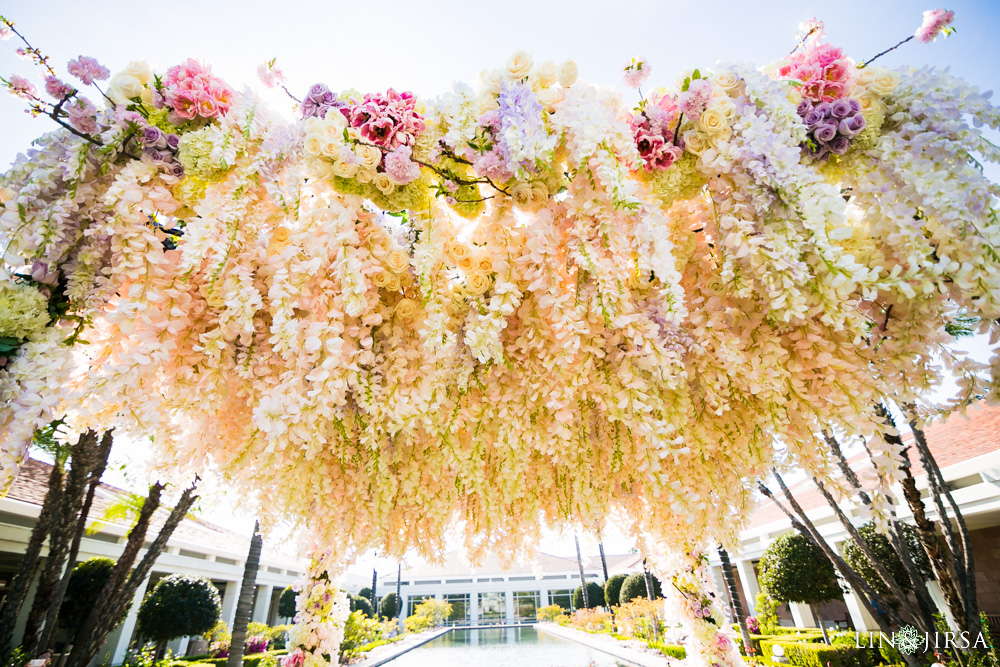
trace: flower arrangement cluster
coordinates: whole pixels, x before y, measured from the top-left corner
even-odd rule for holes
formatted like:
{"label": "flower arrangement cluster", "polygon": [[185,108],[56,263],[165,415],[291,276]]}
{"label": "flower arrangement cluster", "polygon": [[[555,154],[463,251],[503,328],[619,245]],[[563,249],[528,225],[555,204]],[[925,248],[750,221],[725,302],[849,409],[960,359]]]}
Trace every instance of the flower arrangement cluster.
{"label": "flower arrangement cluster", "polygon": [[[338,545],[327,561],[342,563],[374,546],[387,555],[442,552],[449,527],[460,521],[473,559],[498,550],[512,558],[530,547],[541,526],[594,525],[621,515],[652,553],[696,535],[729,541],[754,502],[752,480],[773,465],[795,465],[828,479],[821,429],[849,437],[877,435],[876,405],[886,397],[915,403],[949,371],[961,378],[955,406],[1000,394],[1000,356],[987,368],[962,357],[950,332],[957,320],[994,334],[1000,315],[1000,231],[993,185],[978,166],[1000,158],[979,127],[1000,128],[1000,113],[980,90],[941,71],[892,70],[854,61],[825,42],[817,22],[795,54],[762,70],[742,64],[694,70],[658,89],[648,62],[635,58],[624,73],[639,102],[580,80],[574,63],[536,62],[527,52],[431,101],[393,90],[368,95],[313,85],[292,123],[191,60],[159,72],[138,61],[115,74],[80,58],[69,69],[84,86],[108,80],[108,106],[99,108],[61,79],[37,50],[26,51],[43,70],[45,94],[23,76],[1,80],[32,111],[59,123],[0,176],[0,242],[6,258],[0,285],[6,364],[0,371],[0,471],[9,485],[36,429],[64,416],[68,430],[103,429],[152,440],[165,469],[219,472],[239,482],[264,515],[297,520],[316,544]],[[336,652],[348,608],[321,567],[302,592],[290,661],[297,666]],[[704,572],[696,568],[677,584],[691,589],[686,613],[705,653],[729,655],[712,622],[720,618],[697,587]],[[892,485],[900,451],[882,443],[878,484]],[[273,60],[261,69],[267,85],[285,85]],[[924,32],[948,28],[939,15]]]}

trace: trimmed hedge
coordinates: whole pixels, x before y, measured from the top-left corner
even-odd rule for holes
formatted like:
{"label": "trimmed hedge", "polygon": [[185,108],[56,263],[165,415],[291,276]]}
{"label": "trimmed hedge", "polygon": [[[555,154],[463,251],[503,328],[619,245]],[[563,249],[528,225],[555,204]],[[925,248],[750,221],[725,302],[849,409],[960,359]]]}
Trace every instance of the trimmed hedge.
{"label": "trimmed hedge", "polygon": [[657,648],[663,654],[669,657],[680,659],[686,659],[686,651],[684,647],[679,645],[665,645]]}
{"label": "trimmed hedge", "polygon": [[824,644],[770,640],[761,640],[760,645],[761,651],[759,657],[764,665],[777,665],[771,660],[773,647],[780,644],[784,648],[785,657],[789,659],[789,664],[802,667],[873,667],[877,653],[869,649],[860,649],[850,645],[834,645],[828,646]]}
{"label": "trimmed hedge", "polygon": [[[789,632],[761,635],[751,634],[750,637],[757,655],[761,655],[763,642],[767,641],[787,643],[819,643],[823,641],[822,634],[817,631],[813,633],[807,632],[803,632],[792,637],[788,636],[798,630],[800,633],[802,629],[786,628]],[[741,654],[745,654],[742,647],[742,641],[739,641]]]}
{"label": "trimmed hedge", "polygon": [[[192,656],[186,660],[177,660],[170,663],[170,667],[223,667],[226,665],[228,658],[213,658],[205,656]],[[257,667],[259,662],[264,658],[268,656],[273,656],[278,657],[287,654],[288,650],[282,649],[248,655],[244,657],[243,662],[244,667]]]}

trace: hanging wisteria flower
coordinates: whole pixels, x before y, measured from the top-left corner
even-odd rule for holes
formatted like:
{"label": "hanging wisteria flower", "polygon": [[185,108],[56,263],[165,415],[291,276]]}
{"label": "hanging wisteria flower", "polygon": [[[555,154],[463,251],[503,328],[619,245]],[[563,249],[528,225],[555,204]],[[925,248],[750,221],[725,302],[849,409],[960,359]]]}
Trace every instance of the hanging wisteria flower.
{"label": "hanging wisteria flower", "polygon": [[281,69],[276,66],[276,59],[272,59],[258,66],[257,73],[259,79],[267,88],[274,88],[280,85],[284,85],[287,80],[285,75]]}
{"label": "hanging wisteria flower", "polygon": [[948,35],[955,30],[949,27],[953,21],[954,17],[954,12],[943,9],[936,9],[934,10],[926,10],[923,14],[923,21],[914,34],[917,39],[924,43],[929,43],[935,41],[940,34]]}
{"label": "hanging wisteria flower", "polygon": [[652,72],[647,60],[643,57],[632,57],[630,61],[624,66],[624,73],[623,78],[625,83],[628,87],[638,89],[647,79]]}
{"label": "hanging wisteria flower", "polygon": [[110,75],[110,70],[99,63],[95,58],[81,55],[76,59],[70,60],[67,66],[67,71],[86,85],[90,85],[96,80],[106,80]]}
{"label": "hanging wisteria flower", "polygon": [[47,299],[39,290],[32,285],[7,281],[0,281],[0,337],[11,338],[18,340],[23,340],[43,329],[48,323],[50,318],[47,308]]}

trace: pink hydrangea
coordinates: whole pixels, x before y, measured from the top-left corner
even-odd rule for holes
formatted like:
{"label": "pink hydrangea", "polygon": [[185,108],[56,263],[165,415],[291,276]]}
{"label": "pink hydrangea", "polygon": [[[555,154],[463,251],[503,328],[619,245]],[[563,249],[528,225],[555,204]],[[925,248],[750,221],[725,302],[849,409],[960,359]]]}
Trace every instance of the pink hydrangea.
{"label": "pink hydrangea", "polygon": [[954,18],[954,12],[941,9],[923,11],[923,23],[914,33],[916,38],[922,42],[929,43],[935,40],[939,34],[947,28],[952,22]]}
{"label": "pink hydrangea", "polygon": [[698,79],[690,82],[688,89],[679,96],[678,101],[678,108],[684,115],[690,119],[697,119],[706,108],[712,97],[712,84],[706,79]]}
{"label": "pink hydrangea", "polygon": [[843,54],[842,50],[827,43],[811,44],[791,57],[786,64],[779,67],[777,74],[779,78],[799,80],[802,84],[802,93],[804,97],[815,102],[832,102],[847,96],[851,93],[853,65]]}
{"label": "pink hydrangea", "polygon": [[626,86],[637,89],[644,83],[651,73],[651,69],[645,57],[634,57],[625,65],[623,78]]}
{"label": "pink hydrangea", "polygon": [[413,181],[419,178],[420,172],[419,166],[410,159],[411,154],[411,150],[408,146],[403,146],[392,151],[386,154],[384,161],[384,169],[393,181],[400,185],[404,185]]}
{"label": "pink hydrangea", "polygon": [[93,104],[85,98],[78,98],[69,106],[69,123],[72,127],[80,132],[87,134],[93,134],[98,132],[98,126],[96,120],[97,111]]}
{"label": "pink hydrangea", "polygon": [[77,59],[69,61],[67,68],[68,72],[80,80],[86,85],[90,85],[96,80],[105,80],[109,78],[110,74],[109,69],[103,66],[94,58],[80,55]]}
{"label": "pink hydrangea", "polygon": [[74,88],[60,80],[57,76],[51,75],[45,79],[45,89],[48,94],[55,99],[60,101],[76,92]]}
{"label": "pink hydrangea", "polygon": [[211,75],[210,68],[193,59],[188,59],[183,63],[170,68],[163,80],[164,103],[172,109],[172,115],[181,122],[198,118],[213,118],[224,115],[231,107],[234,93],[225,82]]}
{"label": "pink hydrangea", "polygon": [[37,98],[37,90],[36,86],[23,76],[17,75],[11,75],[8,80],[8,87],[11,93],[18,97],[33,98]]}
{"label": "pink hydrangea", "polygon": [[411,92],[398,93],[391,88],[384,94],[366,94],[362,102],[348,109],[346,115],[352,127],[359,129],[362,138],[373,144],[390,149],[405,146],[413,146],[418,134],[423,131],[425,125],[422,115],[416,111],[416,99]]}

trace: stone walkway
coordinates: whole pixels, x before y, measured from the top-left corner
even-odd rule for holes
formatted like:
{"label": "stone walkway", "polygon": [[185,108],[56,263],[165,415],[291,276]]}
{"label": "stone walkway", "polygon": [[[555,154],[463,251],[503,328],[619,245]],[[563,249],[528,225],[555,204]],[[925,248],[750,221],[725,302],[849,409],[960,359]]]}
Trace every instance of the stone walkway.
{"label": "stone walkway", "polygon": [[664,667],[678,663],[647,647],[639,642],[624,642],[607,635],[590,633],[562,626],[552,623],[539,623],[535,626],[538,632],[546,632],[587,646],[611,655],[615,657],[641,667]]}
{"label": "stone walkway", "polygon": [[392,644],[388,644],[377,647],[368,653],[359,661],[350,663],[352,667],[377,667],[386,663],[395,658],[448,632],[451,628],[439,628],[412,635]]}

